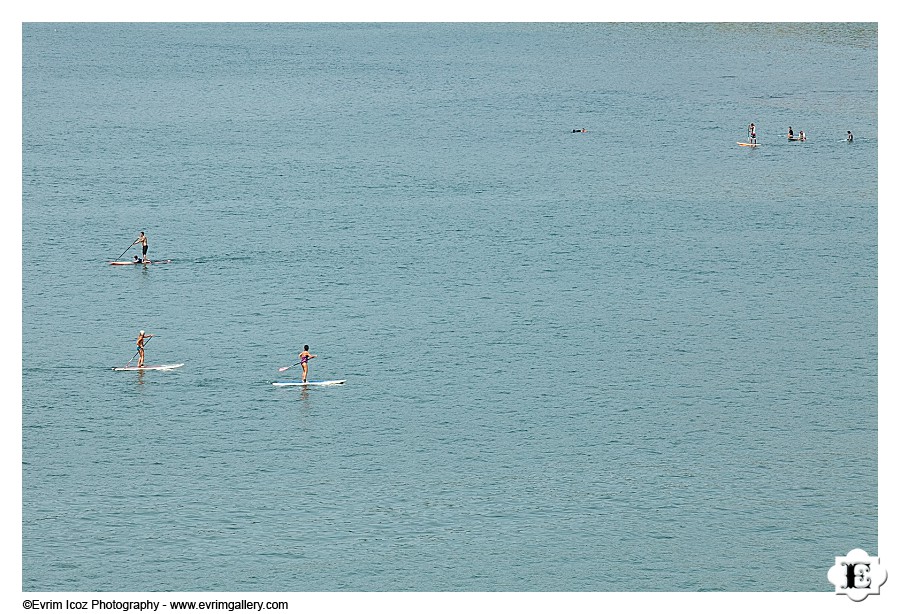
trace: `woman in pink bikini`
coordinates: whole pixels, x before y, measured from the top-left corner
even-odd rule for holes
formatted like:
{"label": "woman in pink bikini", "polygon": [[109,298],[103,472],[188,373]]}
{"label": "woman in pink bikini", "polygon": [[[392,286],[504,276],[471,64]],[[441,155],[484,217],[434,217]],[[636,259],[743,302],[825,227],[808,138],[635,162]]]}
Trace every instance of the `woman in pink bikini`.
{"label": "woman in pink bikini", "polygon": [[308,363],[309,359],[318,357],[309,353],[309,346],[304,344],[304,349],[298,356],[303,373],[302,381],[307,383],[308,371]]}

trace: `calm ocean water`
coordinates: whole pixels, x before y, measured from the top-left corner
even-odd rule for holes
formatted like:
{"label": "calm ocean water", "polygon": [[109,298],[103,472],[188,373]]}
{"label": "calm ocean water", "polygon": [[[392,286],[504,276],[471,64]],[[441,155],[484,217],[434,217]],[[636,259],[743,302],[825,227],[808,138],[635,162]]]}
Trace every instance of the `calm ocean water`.
{"label": "calm ocean water", "polygon": [[[877,27],[873,24],[26,24],[23,29],[23,591],[833,591],[826,570],[852,547],[877,552]],[[305,343],[314,354],[310,379],[347,379],[346,386],[305,391],[272,387]],[[185,362],[174,372],[112,372],[131,357],[139,329],[158,334],[147,346],[147,362]],[[174,259],[169,266],[109,267],[142,229],[149,235],[150,257]],[[751,120],[759,126],[759,149],[737,147]],[[787,143],[787,127],[807,132],[807,143]]]}

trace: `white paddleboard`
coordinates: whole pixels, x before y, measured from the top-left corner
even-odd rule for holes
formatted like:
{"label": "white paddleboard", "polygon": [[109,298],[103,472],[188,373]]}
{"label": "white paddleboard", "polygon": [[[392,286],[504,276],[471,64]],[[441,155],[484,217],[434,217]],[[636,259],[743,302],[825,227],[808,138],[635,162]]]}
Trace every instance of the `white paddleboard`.
{"label": "white paddleboard", "polygon": [[179,363],[175,364],[155,365],[145,365],[141,367],[133,366],[113,367],[113,371],[135,371],[158,370],[172,370],[184,366],[185,363]]}
{"label": "white paddleboard", "polygon": [[328,381],[320,381],[298,382],[273,382],[273,386],[287,387],[290,386],[298,387],[317,386],[331,386],[344,384],[347,380],[332,380]]}

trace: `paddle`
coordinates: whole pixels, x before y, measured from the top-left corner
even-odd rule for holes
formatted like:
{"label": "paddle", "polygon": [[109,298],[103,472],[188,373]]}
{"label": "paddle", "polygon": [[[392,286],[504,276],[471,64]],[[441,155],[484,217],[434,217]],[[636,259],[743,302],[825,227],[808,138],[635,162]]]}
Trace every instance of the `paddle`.
{"label": "paddle", "polygon": [[281,372],[285,371],[288,369],[301,364],[302,363],[298,362],[293,364],[292,365],[279,368],[278,371]]}
{"label": "paddle", "polygon": [[114,260],[118,260],[124,256],[136,243],[136,241],[135,241],[117,258]]}
{"label": "paddle", "polygon": [[286,370],[296,366],[302,364],[301,362],[297,362],[293,364],[292,365],[279,368],[278,371],[281,372],[286,371]]}

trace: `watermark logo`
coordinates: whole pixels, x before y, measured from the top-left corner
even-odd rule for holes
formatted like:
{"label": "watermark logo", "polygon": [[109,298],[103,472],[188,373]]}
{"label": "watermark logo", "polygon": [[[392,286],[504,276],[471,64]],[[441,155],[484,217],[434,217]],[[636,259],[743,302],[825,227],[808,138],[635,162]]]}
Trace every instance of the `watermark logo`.
{"label": "watermark logo", "polygon": [[835,557],[835,565],[830,568],[827,575],[829,581],[835,585],[835,595],[846,595],[852,600],[858,602],[863,600],[869,595],[880,593],[880,588],[885,582],[887,578],[887,572],[880,564],[880,558],[869,556],[863,549],[853,549],[844,557]]}

